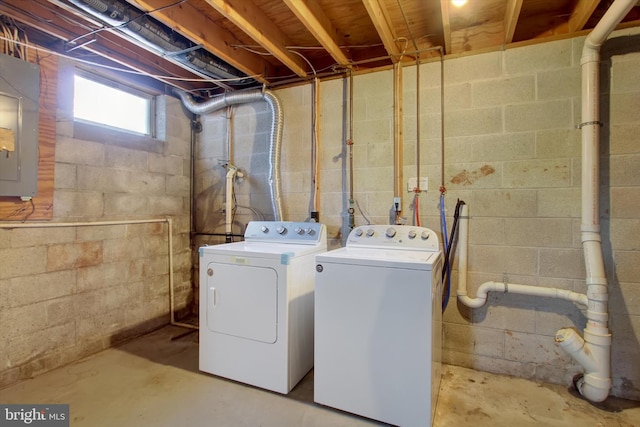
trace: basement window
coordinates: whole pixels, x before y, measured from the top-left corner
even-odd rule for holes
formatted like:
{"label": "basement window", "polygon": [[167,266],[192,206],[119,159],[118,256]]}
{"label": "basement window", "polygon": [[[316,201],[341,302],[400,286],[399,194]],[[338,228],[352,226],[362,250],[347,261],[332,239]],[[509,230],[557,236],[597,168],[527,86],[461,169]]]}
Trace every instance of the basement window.
{"label": "basement window", "polygon": [[154,138],[155,128],[155,97],[152,95],[123,84],[96,75],[92,75],[88,73],[76,72],[74,76],[74,92],[73,109],[74,121],[103,126],[112,130],[117,130]]}

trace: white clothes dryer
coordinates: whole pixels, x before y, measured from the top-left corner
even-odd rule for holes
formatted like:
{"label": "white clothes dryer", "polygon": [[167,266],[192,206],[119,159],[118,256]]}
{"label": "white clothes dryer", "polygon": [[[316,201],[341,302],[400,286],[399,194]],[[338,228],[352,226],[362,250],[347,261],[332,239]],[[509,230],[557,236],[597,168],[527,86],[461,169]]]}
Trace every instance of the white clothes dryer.
{"label": "white clothes dryer", "polygon": [[441,376],[442,328],[442,266],[443,258],[437,235],[426,227],[371,225],[354,228],[350,233],[345,247],[316,255],[314,402],[380,421],[401,426],[430,426],[433,420]]}
{"label": "white clothes dryer", "polygon": [[313,368],[314,276],[315,255],[327,250],[326,227],[319,223],[273,221],[253,221],[248,224],[242,241],[199,248],[200,269],[199,358],[199,370],[279,393],[286,394]]}

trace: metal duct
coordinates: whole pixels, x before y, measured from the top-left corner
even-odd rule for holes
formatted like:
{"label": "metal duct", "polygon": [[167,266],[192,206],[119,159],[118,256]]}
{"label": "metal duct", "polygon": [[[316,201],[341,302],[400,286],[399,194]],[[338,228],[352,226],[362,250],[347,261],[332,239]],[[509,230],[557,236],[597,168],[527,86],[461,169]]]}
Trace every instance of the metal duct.
{"label": "metal duct", "polygon": [[[162,55],[210,77],[215,78],[234,79],[247,76],[230,65],[213,56],[182,36],[173,32],[165,26],[129,5],[117,0],[67,0],[86,12],[128,35],[138,41],[153,49]],[[250,78],[228,83],[232,85],[244,85],[257,82]]]}
{"label": "metal duct", "polygon": [[186,108],[194,114],[201,115],[214,112],[220,109],[235,105],[254,102],[265,101],[272,115],[272,120],[270,136],[269,157],[269,184],[273,214],[276,221],[282,220],[281,186],[280,171],[281,155],[280,157],[283,123],[283,113],[278,99],[271,91],[259,89],[239,92],[225,93],[202,103],[197,103],[185,92],[175,89],[173,90],[181,99]]}

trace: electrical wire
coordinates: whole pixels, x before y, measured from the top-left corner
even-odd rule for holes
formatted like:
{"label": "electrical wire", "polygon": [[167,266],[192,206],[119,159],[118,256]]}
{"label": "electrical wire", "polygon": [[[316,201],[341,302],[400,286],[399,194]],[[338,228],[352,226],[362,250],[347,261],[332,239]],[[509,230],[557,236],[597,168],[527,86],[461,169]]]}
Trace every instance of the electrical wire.
{"label": "electrical wire", "polygon": [[[78,58],[60,53],[50,49],[39,46],[30,45],[28,46],[37,51],[44,52],[66,59],[92,66],[110,70],[128,74],[144,76],[152,78],[171,81],[188,82],[202,82],[207,83],[240,81],[251,78],[256,79],[262,75],[256,75],[243,77],[222,79],[204,78],[188,78],[154,74],[146,72],[139,71],[121,68],[98,63]],[[10,40],[5,37],[0,34],[0,40]],[[20,42],[15,42],[18,44],[27,44]]]}
{"label": "electrical wire", "polygon": [[66,43],[68,44],[73,44],[79,40],[89,36],[106,30],[117,29],[121,28],[136,20],[149,15],[153,13],[177,6],[190,0],[180,0],[176,2],[168,5],[167,5],[145,12],[126,21],[120,24],[116,25],[107,26],[100,28],[94,30],[79,36]]}

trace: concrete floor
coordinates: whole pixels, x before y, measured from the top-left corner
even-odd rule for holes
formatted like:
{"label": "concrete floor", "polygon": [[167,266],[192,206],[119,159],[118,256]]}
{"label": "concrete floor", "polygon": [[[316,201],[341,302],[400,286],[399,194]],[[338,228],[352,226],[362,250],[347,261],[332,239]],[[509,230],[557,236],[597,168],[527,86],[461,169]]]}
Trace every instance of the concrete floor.
{"label": "concrete floor", "polygon": [[[266,426],[282,427],[293,426],[378,426],[384,424],[313,404],[313,370],[288,396],[284,396],[198,372],[197,332],[185,335],[185,329],[169,326],[128,343],[0,391],[0,403],[69,403],[71,426],[152,426],[156,427],[169,426]],[[438,427],[485,426],[640,426],[640,402],[611,398],[597,407],[575,396],[566,387],[544,384],[452,366],[445,366],[434,426]]]}

